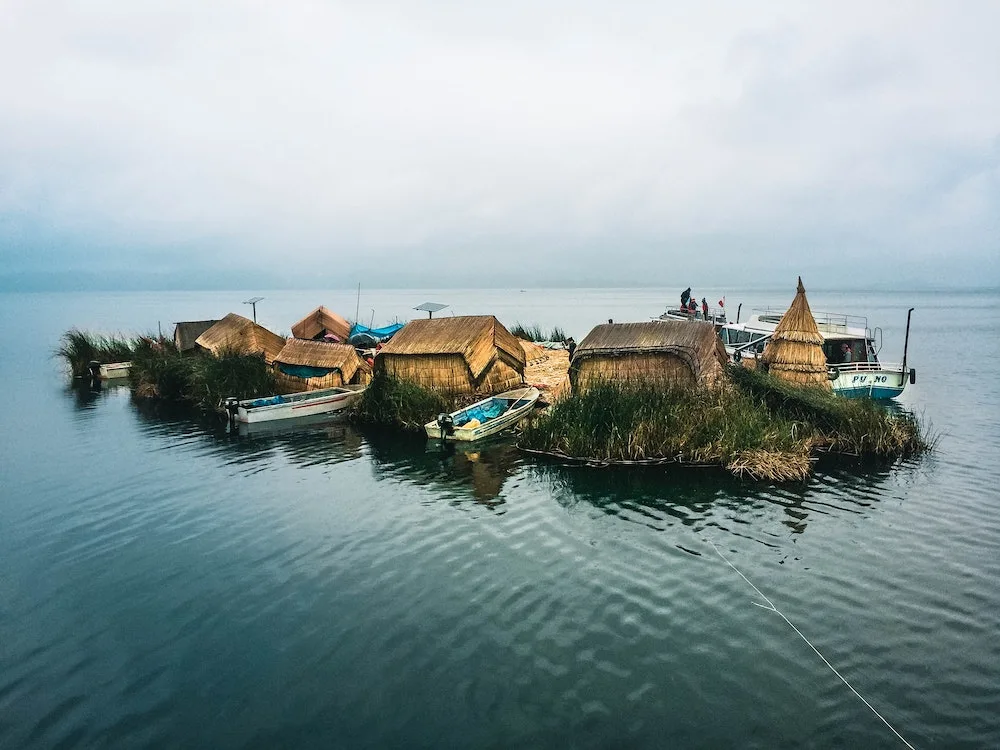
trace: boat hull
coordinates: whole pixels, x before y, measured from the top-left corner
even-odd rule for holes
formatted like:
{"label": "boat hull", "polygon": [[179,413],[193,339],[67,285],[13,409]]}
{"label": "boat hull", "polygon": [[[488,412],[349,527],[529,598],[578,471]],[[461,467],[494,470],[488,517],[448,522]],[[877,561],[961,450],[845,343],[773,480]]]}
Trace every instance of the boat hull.
{"label": "boat hull", "polygon": [[[296,399],[297,394],[290,397],[287,402],[254,406],[254,401],[244,401],[239,404],[235,417],[237,422],[248,424],[335,413],[347,408],[364,390],[353,390],[334,388],[321,391],[308,392],[307,398]],[[259,399],[255,401],[265,401],[269,399]]]}
{"label": "boat hull", "polygon": [[99,372],[101,380],[110,380],[128,378],[132,362],[118,362],[120,363],[101,364]]}
{"label": "boat hull", "polygon": [[[425,432],[429,438],[439,440],[469,442],[482,439],[499,433],[513,425],[529,413],[534,407],[540,395],[538,389],[532,387],[510,392],[519,395],[513,400],[517,405],[501,415],[475,427],[466,427],[456,426],[450,431],[444,430],[436,421],[425,424]],[[466,412],[491,401],[495,398],[504,398],[508,394],[500,394],[472,405],[466,409],[453,412],[451,416],[456,419]]]}
{"label": "boat hull", "polygon": [[863,369],[841,366],[835,369],[836,377],[832,381],[833,390],[836,394],[849,398],[865,398],[877,400],[886,400],[895,398],[901,395],[905,389],[908,377],[901,368]]}

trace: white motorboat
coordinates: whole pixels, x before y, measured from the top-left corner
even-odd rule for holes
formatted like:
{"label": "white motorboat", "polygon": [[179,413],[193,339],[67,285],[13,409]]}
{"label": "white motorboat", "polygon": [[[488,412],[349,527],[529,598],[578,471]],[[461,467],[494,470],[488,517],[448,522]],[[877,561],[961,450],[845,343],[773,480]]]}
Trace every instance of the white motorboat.
{"label": "white motorboat", "polygon": [[132,364],[131,362],[106,363],[101,363],[94,361],[89,364],[92,378],[106,380],[122,379],[127,378]]}
{"label": "white motorboat", "polygon": [[529,413],[538,401],[540,393],[536,387],[524,387],[496,395],[449,414],[441,414],[433,421],[425,424],[425,432],[429,438],[462,441],[472,441],[496,434],[511,426]]}
{"label": "white motorboat", "polygon": [[363,392],[366,386],[349,386],[278,395],[254,399],[239,400],[234,398],[226,398],[222,404],[233,421],[249,424],[268,421],[333,413],[344,409]]}
{"label": "white motorboat", "polygon": [[[834,313],[814,312],[813,316],[824,340],[823,347],[834,392],[847,397],[871,398],[880,400],[895,398],[903,392],[907,383],[915,383],[915,370],[906,366],[911,308],[907,317],[906,336],[902,363],[881,363],[878,357],[882,343],[881,328],[870,329],[866,317]],[[784,314],[784,309],[754,309],[745,323],[725,323],[718,331],[728,354],[734,359],[759,356]]]}

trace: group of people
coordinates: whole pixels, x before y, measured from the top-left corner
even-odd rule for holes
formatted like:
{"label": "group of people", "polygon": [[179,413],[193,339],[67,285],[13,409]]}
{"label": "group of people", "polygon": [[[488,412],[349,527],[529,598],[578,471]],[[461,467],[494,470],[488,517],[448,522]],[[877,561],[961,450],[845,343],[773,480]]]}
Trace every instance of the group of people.
{"label": "group of people", "polygon": [[[698,306],[696,300],[692,295],[691,288],[689,287],[681,293],[681,305],[680,310],[694,317],[698,316]],[[702,319],[709,320],[709,307],[706,299],[704,296],[701,301]]]}

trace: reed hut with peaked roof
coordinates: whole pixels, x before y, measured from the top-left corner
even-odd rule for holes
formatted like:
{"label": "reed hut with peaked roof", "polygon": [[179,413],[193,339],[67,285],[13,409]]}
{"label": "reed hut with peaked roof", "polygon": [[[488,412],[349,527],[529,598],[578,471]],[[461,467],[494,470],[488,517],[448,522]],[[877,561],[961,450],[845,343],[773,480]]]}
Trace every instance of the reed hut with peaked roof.
{"label": "reed hut with peaked roof", "polygon": [[791,305],[779,322],[760,358],[761,364],[768,372],[777,377],[796,384],[820,386],[829,390],[832,386],[828,376],[827,360],[822,347],[824,341],[809,306],[802,280],[799,276],[796,296]]}
{"label": "reed hut with peaked roof", "polygon": [[265,361],[270,364],[285,345],[285,339],[248,319],[234,313],[230,313],[195,339],[197,346],[217,356],[224,351],[235,351],[243,353],[256,353],[263,354]]}
{"label": "reed hut with peaked roof", "polygon": [[596,326],[576,348],[569,369],[570,384],[574,392],[584,389],[597,382],[620,381],[651,382],[692,387],[713,386],[723,378],[728,357],[712,323],[679,320],[632,323],[610,323]]}
{"label": "reed hut with peaked roof", "polygon": [[351,327],[346,319],[323,306],[319,306],[291,327],[293,338],[308,340],[318,340],[329,334],[336,337],[340,342],[347,343],[350,333]]}
{"label": "reed hut with peaked roof", "polygon": [[291,391],[304,391],[349,385],[367,384],[371,377],[371,369],[351,345],[317,341],[309,341],[291,338],[285,344],[274,360],[275,377],[280,385]]}
{"label": "reed hut with peaked roof", "polygon": [[174,337],[174,343],[178,352],[182,353],[186,353],[196,349],[196,342],[199,337],[218,322],[218,320],[206,320],[202,321],[197,321],[179,322],[175,324]]}
{"label": "reed hut with peaked roof", "polygon": [[375,358],[375,371],[453,395],[496,393],[516,387],[523,382],[526,363],[525,353],[518,340],[492,315],[447,317],[411,321],[384,346]]}

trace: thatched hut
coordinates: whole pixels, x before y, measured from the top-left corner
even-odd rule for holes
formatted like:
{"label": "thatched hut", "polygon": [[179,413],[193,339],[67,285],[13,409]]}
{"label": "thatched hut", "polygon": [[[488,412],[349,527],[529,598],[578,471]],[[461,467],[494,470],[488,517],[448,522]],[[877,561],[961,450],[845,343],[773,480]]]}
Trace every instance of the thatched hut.
{"label": "thatched hut", "polygon": [[802,281],[799,277],[796,295],[791,305],[777,325],[760,358],[762,366],[774,376],[793,383],[815,385],[831,390],[826,359],[822,346],[824,341],[809,307]]}
{"label": "thatched hut", "polygon": [[317,341],[309,341],[291,338],[287,341],[274,360],[275,375],[279,384],[288,390],[303,391],[348,385],[364,384],[370,381],[371,369],[367,362],[361,359],[351,345]]}
{"label": "thatched hut", "polygon": [[569,374],[572,390],[577,391],[599,381],[618,381],[659,382],[694,387],[714,385],[724,374],[727,357],[723,346],[711,323],[678,321],[653,321],[638,323],[601,324],[594,328],[576,348],[570,365]]}
{"label": "thatched hut", "polygon": [[196,342],[199,337],[218,322],[218,320],[206,320],[202,321],[197,321],[179,322],[175,324],[174,337],[174,343],[178,352],[183,353],[194,351],[196,348]]}
{"label": "thatched hut", "polygon": [[340,342],[347,343],[350,333],[351,327],[346,319],[321,305],[291,327],[293,337],[306,340],[319,340],[329,335],[334,337]]}
{"label": "thatched hut", "polygon": [[375,371],[450,394],[496,393],[520,385],[523,381],[526,362],[525,353],[518,341],[494,316],[460,316],[411,321],[385,345],[375,359]]}
{"label": "thatched hut", "polygon": [[200,335],[196,340],[196,345],[216,355],[224,351],[236,351],[244,353],[263,353],[266,362],[270,364],[285,345],[285,339],[250,320],[235,313],[231,313]]}

